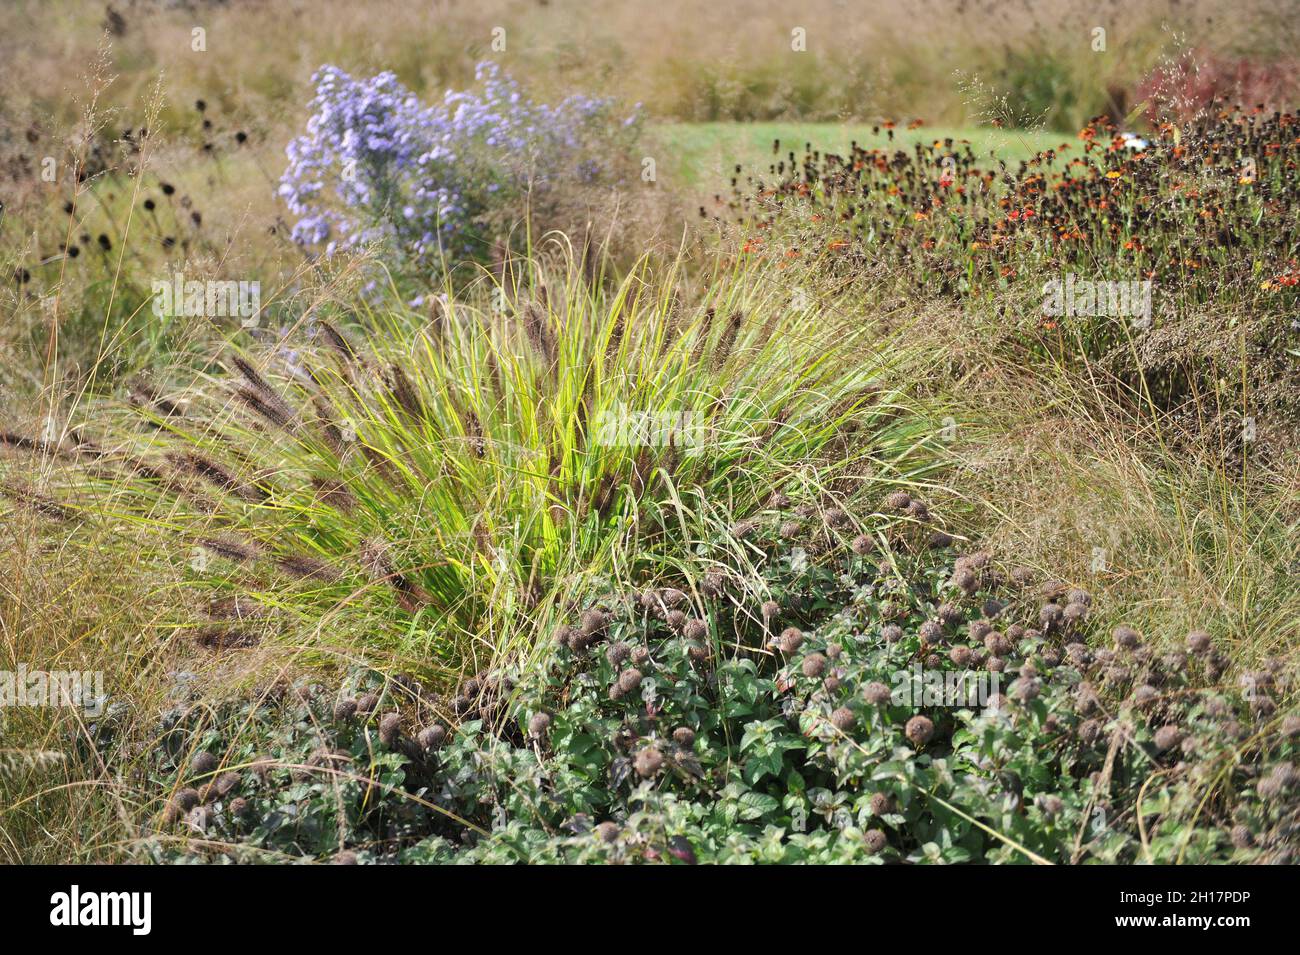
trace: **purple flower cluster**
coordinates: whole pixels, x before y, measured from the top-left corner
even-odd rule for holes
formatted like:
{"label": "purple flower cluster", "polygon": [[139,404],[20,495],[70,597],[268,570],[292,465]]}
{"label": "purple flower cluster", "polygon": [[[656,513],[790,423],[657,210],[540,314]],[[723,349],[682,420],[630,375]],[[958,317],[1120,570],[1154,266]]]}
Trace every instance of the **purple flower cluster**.
{"label": "purple flower cluster", "polygon": [[[375,242],[390,242],[411,257],[472,256],[483,249],[475,230],[486,214],[506,207],[525,192],[540,193],[567,177],[584,183],[600,179],[604,165],[592,150],[612,103],[608,100],[575,95],[554,106],[532,102],[494,63],[484,62],[475,70],[480,92],[447,92],[442,103],[426,107],[389,72],[360,80],[331,65],[318,69],[307,131],[287,146],[289,162],[278,189],[294,216],[293,239],[302,245],[322,247],[327,255]],[[637,124],[635,116],[622,125],[626,129]]]}

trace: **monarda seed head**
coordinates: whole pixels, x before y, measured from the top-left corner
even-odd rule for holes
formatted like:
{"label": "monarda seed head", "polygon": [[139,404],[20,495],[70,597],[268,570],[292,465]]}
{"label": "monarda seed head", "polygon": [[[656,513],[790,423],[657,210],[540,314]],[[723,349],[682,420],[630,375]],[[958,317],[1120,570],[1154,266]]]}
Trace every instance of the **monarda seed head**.
{"label": "monarda seed head", "polygon": [[949,652],[949,658],[953,664],[963,668],[969,667],[971,663],[971,651],[969,647],[964,645],[956,645],[951,648]]}
{"label": "monarda seed head", "polygon": [[1018,566],[1011,571],[1010,576],[1011,581],[1016,587],[1023,588],[1033,585],[1035,577],[1034,571],[1028,567]]}
{"label": "monarda seed head", "polygon": [[620,831],[619,826],[615,823],[611,821],[604,821],[595,826],[594,833],[600,841],[607,844],[612,843],[617,839]]}
{"label": "monarda seed head", "polygon": [[635,668],[629,668],[621,673],[618,677],[617,684],[622,693],[627,694],[636,690],[641,684],[643,677],[641,671]]}
{"label": "monarda seed head", "polygon": [[1287,716],[1283,719],[1280,730],[1281,735],[1285,738],[1293,738],[1300,737],[1300,715],[1292,715]]}
{"label": "monarda seed head", "polygon": [[842,654],[842,647],[837,643],[828,643],[826,650],[826,656],[833,661],[839,659]]}
{"label": "monarda seed head", "polygon": [[892,798],[888,795],[884,793],[877,792],[870,797],[869,804],[869,808],[872,815],[879,817],[893,812],[894,806]]}
{"label": "monarda seed head", "polygon": [[824,518],[826,524],[830,527],[838,529],[845,527],[849,524],[849,516],[845,511],[837,507],[832,507],[826,511]]}
{"label": "monarda seed head", "polygon": [[1242,849],[1251,847],[1254,843],[1254,838],[1249,828],[1245,825],[1239,824],[1232,828],[1230,834],[1230,838],[1232,845],[1236,848]]}
{"label": "monarda seed head", "polygon": [[968,595],[974,593],[978,588],[978,582],[975,574],[971,571],[966,569],[956,571],[953,575],[952,580],[953,585],[957,587]]}
{"label": "monarda seed head", "polygon": [[1095,719],[1087,719],[1080,723],[1077,729],[1077,733],[1081,741],[1089,745],[1093,744],[1100,738],[1102,731],[1102,727],[1099,721]]}
{"label": "monarda seed head", "polygon": [[1039,616],[1040,623],[1044,629],[1051,630],[1061,623],[1063,616],[1063,608],[1058,604],[1050,601],[1041,608]]}
{"label": "monarda seed head", "polygon": [[1186,641],[1186,645],[1189,652],[1199,656],[1209,653],[1212,648],[1212,638],[1208,632],[1198,630],[1190,632]]}
{"label": "monarda seed head", "polygon": [[800,521],[790,520],[781,523],[778,529],[778,534],[782,539],[791,540],[797,538],[801,532],[802,528]]}
{"label": "monarda seed head", "polygon": [[896,643],[902,639],[903,633],[902,628],[896,624],[887,624],[881,628],[881,635],[885,642],[892,644]]}
{"label": "monarda seed head", "polygon": [[917,715],[909,719],[905,726],[905,736],[916,746],[922,746],[932,738],[934,731],[934,724],[929,718],[922,715]]}
{"label": "monarda seed head", "polygon": [[696,736],[695,732],[691,728],[683,726],[674,730],[672,735],[675,743],[684,749],[688,749],[693,748]]}
{"label": "monarda seed head", "polygon": [[391,749],[395,747],[400,737],[400,717],[395,713],[387,713],[379,720],[379,737],[383,745]]}
{"label": "monarda seed head", "polygon": [[1088,613],[1088,609],[1085,605],[1077,603],[1068,603],[1062,611],[1062,619],[1065,625],[1070,626],[1077,626],[1081,624],[1086,620]]}
{"label": "monarda seed head", "polygon": [[631,659],[634,665],[639,667],[647,664],[650,658],[649,649],[643,646],[638,646],[633,648]]}
{"label": "monarda seed head", "polygon": [[888,686],[880,682],[874,682],[867,683],[863,690],[863,697],[868,704],[879,706],[888,704],[891,699],[891,692]]}
{"label": "monarda seed head", "polygon": [[847,732],[852,729],[856,721],[855,715],[852,710],[846,707],[840,707],[833,711],[830,717],[830,721],[834,727],[842,732]]}
{"label": "monarda seed head", "polygon": [[703,619],[697,618],[687,620],[682,629],[682,635],[686,640],[697,642],[703,641],[708,637],[709,631],[708,625]]}
{"label": "monarda seed head", "polygon": [[873,553],[875,549],[875,544],[873,539],[867,534],[860,534],[853,539],[850,546],[853,553],[859,556],[867,556]]}
{"label": "monarda seed head", "polygon": [[194,756],[191,763],[191,773],[196,776],[205,776],[210,774],[218,768],[218,760],[210,753],[205,751],[201,751]]}
{"label": "monarda seed head", "polygon": [[1080,588],[1074,588],[1069,591],[1066,598],[1068,604],[1079,604],[1085,607],[1091,606],[1091,596],[1087,591]]}
{"label": "monarda seed head", "polygon": [[650,778],[656,775],[662,767],[664,759],[662,754],[656,746],[651,745],[643,748],[637,752],[634,761],[634,770],[643,778]]}
{"label": "monarda seed head", "polygon": [[593,637],[603,635],[609,625],[609,617],[604,611],[597,609],[592,609],[583,613],[581,620],[581,629],[586,636]]}
{"label": "monarda seed head", "polygon": [[240,781],[240,777],[238,773],[234,772],[227,772],[220,775],[213,784],[213,792],[219,798],[224,798],[238,788]]}
{"label": "monarda seed head", "polygon": [[1137,631],[1130,627],[1122,625],[1115,628],[1112,635],[1117,647],[1124,650],[1132,650],[1137,648],[1140,643],[1140,636]]}
{"label": "monarda seed head", "polygon": [[368,693],[358,698],[356,702],[356,711],[358,714],[367,715],[371,713],[379,703],[379,695],[372,693]]}
{"label": "monarda seed head", "polygon": [[668,612],[665,619],[669,627],[676,632],[682,632],[684,628],[688,625],[689,619],[683,610],[675,609]]}
{"label": "monarda seed head", "polygon": [[1137,687],[1133,693],[1133,701],[1136,706],[1140,708],[1146,708],[1153,704],[1158,698],[1159,694],[1155,688],[1149,685],[1144,684]]}
{"label": "monarda seed head", "polygon": [[932,645],[937,644],[943,641],[943,630],[941,626],[937,621],[931,620],[927,620],[921,624],[918,632],[921,638],[927,643]]}
{"label": "monarda seed head", "polygon": [[1154,741],[1156,748],[1159,752],[1165,752],[1174,748],[1182,739],[1182,730],[1176,725],[1168,724],[1159,728],[1154,735]]}
{"label": "monarda seed head", "polygon": [[176,792],[173,798],[172,803],[181,814],[189,811],[199,805],[201,798],[199,792],[192,787],[186,787]]}
{"label": "monarda seed head", "polygon": [[922,501],[914,499],[906,509],[906,513],[910,518],[919,523],[928,523],[931,516],[927,505]]}
{"label": "monarda seed head", "polygon": [[761,606],[761,612],[764,622],[768,622],[775,619],[780,615],[781,609],[780,604],[774,600],[767,600]]}
{"label": "monarda seed head", "polygon": [[442,744],[446,737],[446,730],[441,724],[435,724],[421,730],[417,737],[417,741],[421,748],[427,752],[436,751]]}
{"label": "monarda seed head", "polygon": [[548,713],[542,712],[537,712],[530,717],[528,725],[528,733],[531,739],[540,740],[545,738],[549,730],[551,723],[551,717]]}
{"label": "monarda seed head", "polygon": [[570,646],[573,630],[573,628],[567,625],[561,625],[554,630],[553,635],[553,642],[558,647],[568,649]]}
{"label": "monarda seed head", "polygon": [[778,646],[781,651],[788,656],[793,654],[797,651],[804,641],[804,634],[797,628],[792,627],[784,629],[779,638]]}
{"label": "monarda seed head", "polygon": [[888,495],[885,500],[885,504],[888,509],[900,512],[904,511],[912,504],[912,499],[907,492],[900,490]]}
{"label": "monarda seed head", "polygon": [[341,850],[332,857],[332,864],[337,865],[358,865],[358,858],[355,852],[351,850]]}
{"label": "monarda seed head", "polygon": [[619,667],[630,658],[631,652],[630,646],[624,642],[611,643],[607,648],[605,654],[608,661],[615,667]]}
{"label": "monarda seed head", "polygon": [[1001,632],[994,630],[988,633],[984,639],[985,649],[995,657],[1001,658],[1006,656],[1012,651],[1012,645],[1010,640]]}
{"label": "monarda seed head", "polygon": [[230,803],[228,807],[229,814],[235,818],[243,817],[249,812],[250,806],[248,800],[243,797],[235,797]]}
{"label": "monarda seed head", "polygon": [[982,642],[988,634],[992,633],[994,629],[990,623],[984,620],[976,620],[970,622],[968,626],[968,635],[970,640],[974,642]]}
{"label": "monarda seed head", "polygon": [[885,849],[888,843],[887,838],[884,832],[878,829],[872,829],[866,831],[863,836],[864,844],[867,852],[871,855],[877,855]]}
{"label": "monarda seed head", "polygon": [[1063,801],[1058,795],[1040,795],[1035,802],[1046,817],[1053,818],[1060,814],[1064,807]]}
{"label": "monarda seed head", "polygon": [[936,615],[939,621],[943,626],[950,627],[954,627],[960,623],[964,618],[963,612],[954,604],[945,602],[936,609]]}
{"label": "monarda seed head", "polygon": [[826,657],[819,653],[813,653],[806,656],[803,661],[801,668],[804,675],[809,678],[816,678],[821,676],[825,671],[827,663]]}

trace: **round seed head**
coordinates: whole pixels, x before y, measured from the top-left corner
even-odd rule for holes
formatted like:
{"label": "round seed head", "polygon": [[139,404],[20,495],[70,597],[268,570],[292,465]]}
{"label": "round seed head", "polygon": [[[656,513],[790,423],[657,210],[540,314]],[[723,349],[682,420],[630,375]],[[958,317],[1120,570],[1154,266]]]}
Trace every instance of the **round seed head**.
{"label": "round seed head", "polygon": [[788,656],[793,654],[797,651],[804,641],[804,634],[797,628],[793,627],[789,627],[782,632],[779,639],[779,649]]}
{"label": "round seed head", "polygon": [[417,737],[417,741],[423,750],[430,752],[439,749],[446,737],[446,728],[439,724],[434,724],[421,730]]}
{"label": "round seed head", "polygon": [[865,832],[863,837],[865,846],[867,851],[870,855],[877,855],[887,847],[887,838],[884,832],[878,829],[872,829]]}
{"label": "round seed head", "polygon": [[809,678],[816,678],[821,676],[825,671],[827,663],[826,657],[819,653],[811,653],[804,658],[801,669],[804,675]]}
{"label": "round seed head", "polygon": [[866,702],[872,705],[885,705],[889,703],[891,699],[891,692],[888,686],[880,682],[874,681],[867,684],[863,690],[863,696]]}
{"label": "round seed head", "polygon": [[1207,654],[1212,648],[1212,638],[1208,632],[1198,630],[1190,632],[1187,638],[1186,645],[1189,652],[1199,656]]}
{"label": "round seed head", "polygon": [[552,719],[549,713],[542,712],[537,712],[530,717],[528,725],[528,733],[531,738],[538,740],[544,739],[549,731]]}
{"label": "round seed head", "polygon": [[847,732],[851,730],[855,723],[856,719],[852,710],[846,707],[840,707],[833,711],[830,718],[831,722],[834,727],[842,732]]}
{"label": "round seed head", "polygon": [[934,724],[927,716],[917,715],[909,719],[905,726],[905,736],[916,746],[922,746],[932,738],[934,731]]}
{"label": "round seed head", "polygon": [[693,641],[702,641],[708,638],[709,632],[708,624],[702,619],[698,618],[693,618],[685,623],[682,630],[683,637],[688,640]]}
{"label": "round seed head", "polygon": [[643,778],[651,778],[659,772],[663,764],[663,755],[655,745],[643,747],[636,755],[634,761],[634,770]]}
{"label": "round seed head", "polygon": [[379,738],[385,747],[392,748],[397,744],[400,735],[400,717],[395,713],[387,713],[379,721]]}
{"label": "round seed head", "polygon": [[674,730],[673,734],[673,738],[676,743],[684,749],[689,749],[693,747],[696,734],[691,728],[683,726]]}

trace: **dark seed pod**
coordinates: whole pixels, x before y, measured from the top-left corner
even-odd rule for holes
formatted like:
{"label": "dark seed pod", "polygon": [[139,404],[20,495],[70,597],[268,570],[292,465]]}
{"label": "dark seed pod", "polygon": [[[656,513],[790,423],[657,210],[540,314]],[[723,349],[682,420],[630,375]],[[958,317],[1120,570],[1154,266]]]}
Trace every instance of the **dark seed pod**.
{"label": "dark seed pod", "polygon": [[631,648],[626,642],[617,642],[609,645],[606,650],[605,654],[608,661],[617,668],[627,661],[631,655]]}
{"label": "dark seed pod", "polygon": [[334,720],[338,722],[345,722],[352,719],[356,714],[356,699],[341,699],[339,702],[334,704]]}
{"label": "dark seed pod", "polygon": [[378,733],[381,743],[390,750],[396,746],[400,736],[400,718],[397,713],[387,713],[380,719]]}
{"label": "dark seed pod", "polygon": [[1137,648],[1140,643],[1140,636],[1137,631],[1130,627],[1121,625],[1115,628],[1112,635],[1117,647],[1124,650],[1132,650]]}
{"label": "dark seed pod", "polygon": [[888,686],[880,682],[872,682],[867,684],[863,690],[863,696],[866,702],[872,705],[885,705],[890,703],[892,694]]}
{"label": "dark seed pod", "polygon": [[906,510],[912,504],[912,499],[908,493],[901,490],[893,492],[886,497],[885,504],[888,509],[901,512]]}
{"label": "dark seed pod", "polygon": [[896,624],[887,624],[881,628],[881,635],[885,642],[892,644],[900,641],[903,636],[902,628]]}
{"label": "dark seed pod", "polygon": [[884,832],[878,829],[871,829],[864,833],[863,839],[867,852],[871,855],[877,855],[886,848],[888,841]]}
{"label": "dark seed pod", "polygon": [[603,635],[609,626],[609,616],[604,611],[597,609],[592,609],[583,613],[581,620],[581,631],[589,637],[597,637]]}
{"label": "dark seed pod", "polygon": [[442,744],[446,737],[446,728],[439,724],[434,724],[421,730],[417,736],[417,741],[421,748],[427,752],[436,751]]}
{"label": "dark seed pod", "polygon": [[636,690],[640,685],[644,676],[637,668],[629,668],[621,673],[618,678],[617,685],[623,694],[627,694]]}
{"label": "dark seed pod", "polygon": [[1177,746],[1184,736],[1178,725],[1168,724],[1159,728],[1154,735],[1154,741],[1157,751],[1165,752]]}
{"label": "dark seed pod", "polygon": [[192,759],[190,768],[193,775],[198,776],[206,776],[217,770],[219,763],[215,756],[208,752],[204,751],[200,751]]}
{"label": "dark seed pod", "polygon": [[695,731],[688,727],[679,727],[673,731],[673,740],[680,746],[685,749],[689,749],[693,747],[695,740]]}
{"label": "dark seed pod", "polygon": [[778,535],[783,539],[795,539],[800,535],[802,528],[800,521],[790,520],[781,523],[778,529]]}
{"label": "dark seed pod", "polygon": [[176,792],[172,800],[172,805],[183,815],[199,805],[201,798],[199,792],[192,787],[186,787]]}
{"label": "dark seed pod", "polygon": [[833,726],[842,732],[848,732],[855,726],[856,718],[852,710],[846,707],[840,707],[832,712],[830,719]]}
{"label": "dark seed pod", "polygon": [[537,712],[530,717],[528,725],[528,733],[531,738],[538,740],[545,739],[549,731],[552,719],[550,715],[544,712]]}
{"label": "dark seed pod", "polygon": [[936,621],[932,620],[927,620],[921,624],[918,632],[921,638],[928,644],[935,645],[943,642],[944,635],[942,626]]}
{"label": "dark seed pod", "polygon": [[650,745],[639,750],[634,759],[634,770],[643,778],[650,778],[656,775],[662,767],[664,759],[662,754],[656,746]]}
{"label": "dark seed pod", "polygon": [[684,627],[688,625],[688,618],[684,611],[675,609],[668,612],[665,618],[668,625],[674,631],[681,632]]}
{"label": "dark seed pod", "polygon": [[795,654],[804,641],[804,635],[798,628],[791,627],[784,630],[780,636],[778,645],[780,650],[788,656]]}
{"label": "dark seed pod", "polygon": [[922,715],[917,715],[909,719],[905,726],[905,735],[915,746],[922,746],[932,738],[934,731],[934,724],[929,718]]}
{"label": "dark seed pod", "polygon": [[774,600],[766,600],[761,607],[761,613],[765,623],[769,622],[777,618],[780,614],[781,608],[778,602]]}
{"label": "dark seed pod", "polygon": [[819,653],[813,653],[806,656],[803,661],[801,668],[804,675],[809,678],[815,678],[819,677],[824,673],[827,663],[826,657]]}
{"label": "dark seed pod", "polygon": [[616,823],[609,821],[605,821],[598,824],[594,827],[594,832],[599,840],[607,844],[612,843],[617,840],[620,830]]}
{"label": "dark seed pod", "polygon": [[1190,633],[1187,638],[1186,644],[1188,651],[1196,655],[1201,656],[1206,655],[1212,648],[1212,639],[1209,633],[1198,630]]}
{"label": "dark seed pod", "polygon": [[695,618],[686,622],[682,630],[683,637],[690,641],[703,641],[709,636],[709,630],[708,625],[703,619]]}
{"label": "dark seed pod", "polygon": [[379,695],[372,693],[368,693],[358,698],[356,702],[356,713],[363,715],[367,715],[373,712],[379,702]]}
{"label": "dark seed pod", "polygon": [[860,534],[853,539],[850,545],[852,552],[859,556],[867,556],[875,552],[875,543],[869,534]]}

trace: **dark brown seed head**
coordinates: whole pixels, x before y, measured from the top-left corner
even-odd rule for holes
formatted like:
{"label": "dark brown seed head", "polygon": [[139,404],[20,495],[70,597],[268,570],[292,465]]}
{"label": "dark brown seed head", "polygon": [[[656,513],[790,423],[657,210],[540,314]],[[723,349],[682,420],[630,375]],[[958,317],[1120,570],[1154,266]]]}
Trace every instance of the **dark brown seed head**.
{"label": "dark brown seed head", "polygon": [[635,771],[643,778],[651,778],[659,772],[663,764],[663,756],[659,749],[652,744],[641,749],[636,755],[634,761]]}
{"label": "dark brown seed head", "polygon": [[832,712],[830,719],[833,726],[842,732],[847,732],[852,729],[856,721],[856,717],[852,710],[847,707],[841,707]]}
{"label": "dark brown seed head", "polygon": [[551,723],[551,717],[548,713],[542,712],[537,712],[530,717],[528,725],[528,732],[530,737],[534,739],[540,740],[545,738],[549,730]]}
{"label": "dark brown seed head", "polygon": [[917,715],[909,719],[905,726],[905,735],[915,746],[922,746],[932,738],[934,731],[934,724],[927,716]]}
{"label": "dark brown seed head", "polygon": [[805,676],[811,678],[815,678],[819,677],[824,673],[827,663],[826,657],[819,653],[813,653],[806,656],[803,661],[801,669]]}

